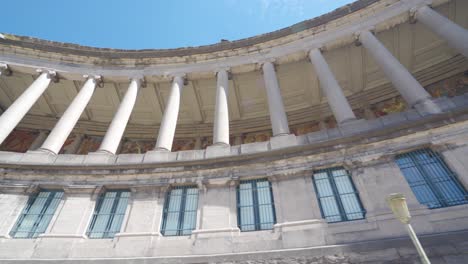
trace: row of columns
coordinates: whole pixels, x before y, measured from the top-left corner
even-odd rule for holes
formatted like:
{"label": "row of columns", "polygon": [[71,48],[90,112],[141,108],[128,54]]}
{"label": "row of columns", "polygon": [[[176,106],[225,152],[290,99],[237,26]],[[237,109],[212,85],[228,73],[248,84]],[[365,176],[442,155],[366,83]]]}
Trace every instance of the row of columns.
{"label": "row of columns", "polygon": [[[437,113],[441,110],[433,103],[429,94],[410,73],[370,31],[366,30],[357,33],[358,39],[374,59],[380,68],[410,106],[428,113]],[[87,80],[79,92],[39,149],[40,150],[58,154],[91,98],[97,84],[100,80],[99,76],[88,76]],[[310,51],[308,55],[320,82],[320,86],[339,125],[357,119],[340,86],[319,49],[315,48]],[[0,117],[0,145],[47,88],[56,73],[52,71],[42,71],[39,76],[30,86]],[[447,41],[449,45],[468,57],[468,31],[439,14],[427,6],[423,6],[415,12],[415,17],[434,32]],[[112,154],[116,153],[137,98],[141,78],[135,78],[130,81],[128,89],[109,127],[98,151]],[[274,65],[272,61],[265,61],[262,65],[263,76],[265,85],[273,136],[290,135],[288,122]],[[179,112],[181,96],[184,86],[184,75],[175,75],[173,80],[171,89],[158,134],[155,150],[170,151],[172,147]],[[228,102],[229,76],[228,69],[222,69],[217,72],[217,84],[213,139],[213,145],[229,145],[229,115]]]}

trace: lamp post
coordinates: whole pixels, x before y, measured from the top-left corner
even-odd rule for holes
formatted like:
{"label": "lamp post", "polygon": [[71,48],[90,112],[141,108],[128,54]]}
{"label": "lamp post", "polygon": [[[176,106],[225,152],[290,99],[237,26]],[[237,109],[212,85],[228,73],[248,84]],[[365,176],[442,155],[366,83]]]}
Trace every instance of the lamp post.
{"label": "lamp post", "polygon": [[407,206],[406,199],[403,194],[397,193],[391,194],[387,197],[387,202],[393,213],[398,220],[404,224],[407,231],[420,256],[422,264],[429,264],[431,263],[426,254],[422,246],[419,241],[415,232],[410,224],[411,216]]}

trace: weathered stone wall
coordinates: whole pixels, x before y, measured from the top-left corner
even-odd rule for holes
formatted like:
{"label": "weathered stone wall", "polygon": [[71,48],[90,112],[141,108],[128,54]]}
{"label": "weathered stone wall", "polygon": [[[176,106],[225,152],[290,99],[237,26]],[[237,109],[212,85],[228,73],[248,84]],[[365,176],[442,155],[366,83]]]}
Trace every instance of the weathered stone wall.
{"label": "weathered stone wall", "polygon": [[[24,259],[23,263],[42,260],[70,261],[74,263],[117,263],[121,262],[148,263],[418,263],[416,252],[409,241],[402,225],[396,221],[385,203],[385,196],[398,191],[406,195],[413,218],[412,222],[430,256],[441,263],[462,263],[466,258],[468,219],[468,204],[429,210],[418,202],[394,160],[396,154],[415,149],[427,147],[439,152],[464,186],[468,188],[468,123],[466,113],[456,116],[430,119],[409,128],[402,127],[391,133],[376,134],[373,138],[362,138],[355,142],[344,141],[295,152],[283,151],[254,156],[246,160],[221,159],[214,163],[204,162],[170,163],[159,166],[86,168],[82,167],[4,166],[0,170],[0,258],[5,264],[7,259]],[[312,181],[313,170],[343,165],[350,173],[366,212],[366,218],[362,220],[327,224],[322,218]],[[236,185],[239,180],[267,177],[272,183],[277,222],[273,230],[241,233],[237,226]],[[165,196],[169,186],[190,183],[199,186],[199,202],[196,229],[191,236],[165,237],[159,233]],[[26,202],[28,194],[39,188],[64,188],[65,194],[45,234],[36,239],[11,239],[8,234]],[[121,231],[114,239],[89,239],[85,235],[95,204],[96,198],[100,191],[114,188],[130,188],[131,198]]]}

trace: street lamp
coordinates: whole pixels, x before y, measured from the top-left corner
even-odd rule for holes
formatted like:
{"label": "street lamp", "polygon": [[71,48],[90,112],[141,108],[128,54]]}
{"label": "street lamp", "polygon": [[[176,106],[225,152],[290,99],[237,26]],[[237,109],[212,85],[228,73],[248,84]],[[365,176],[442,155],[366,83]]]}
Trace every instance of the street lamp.
{"label": "street lamp", "polygon": [[393,213],[398,220],[404,224],[407,231],[411,239],[417,250],[423,264],[430,264],[430,261],[427,256],[424,250],[417,237],[415,232],[410,224],[411,216],[407,206],[406,199],[404,195],[399,193],[395,193],[389,195],[386,200]]}

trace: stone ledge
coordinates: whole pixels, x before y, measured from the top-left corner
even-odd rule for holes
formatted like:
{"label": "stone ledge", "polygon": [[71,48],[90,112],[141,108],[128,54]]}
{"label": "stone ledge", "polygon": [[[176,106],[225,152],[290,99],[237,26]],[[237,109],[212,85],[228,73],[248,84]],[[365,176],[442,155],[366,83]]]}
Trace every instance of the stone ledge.
{"label": "stone ledge", "polygon": [[57,155],[40,151],[29,151],[26,153],[16,153],[0,151],[0,164],[48,165],[57,166],[94,166],[125,165],[146,164],[193,161],[198,161],[217,158],[226,158],[259,153],[315,144],[320,144],[366,133],[371,133],[382,129],[400,126],[404,127],[412,124],[419,120],[424,121],[440,115],[448,115],[452,116],[452,111],[456,111],[461,114],[468,109],[468,93],[454,98],[439,98],[433,103],[443,106],[444,112],[436,115],[430,114],[423,116],[417,110],[411,109],[404,112],[396,113],[370,120],[358,120],[343,124],[336,128],[318,131],[299,136],[291,135],[272,137],[269,141],[252,143],[233,146],[211,146],[204,150],[195,150],[174,152],[157,150],[149,151],[144,154],[125,154],[113,155],[108,153],[94,152],[87,155],[77,155],[63,154]]}
{"label": "stone ledge", "polygon": [[126,237],[136,237],[153,236],[163,236],[158,232],[138,232],[128,233],[122,232],[124,233],[119,233],[115,234],[116,239],[117,238]]}

